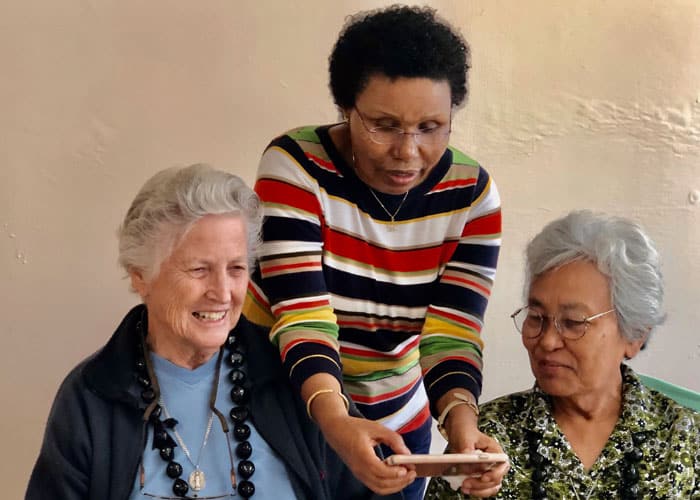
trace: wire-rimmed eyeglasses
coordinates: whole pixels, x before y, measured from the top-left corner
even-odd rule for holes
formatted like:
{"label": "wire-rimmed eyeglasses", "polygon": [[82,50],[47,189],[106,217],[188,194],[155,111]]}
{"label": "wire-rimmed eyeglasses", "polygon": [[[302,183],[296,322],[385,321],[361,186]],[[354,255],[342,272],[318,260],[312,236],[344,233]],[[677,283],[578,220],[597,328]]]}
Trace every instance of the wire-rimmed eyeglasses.
{"label": "wire-rimmed eyeglasses", "polygon": [[552,322],[556,330],[563,338],[571,340],[577,340],[584,336],[591,322],[610,313],[615,312],[615,308],[586,317],[581,317],[545,315],[534,309],[528,306],[523,306],[510,315],[518,332],[525,338],[534,339],[541,335],[548,327],[548,321]]}
{"label": "wire-rimmed eyeglasses", "polygon": [[398,144],[407,136],[413,137],[416,144],[427,145],[435,145],[445,140],[449,135],[451,131],[451,114],[449,122],[444,124],[433,127],[420,129],[416,132],[408,132],[399,127],[385,126],[368,127],[363,115],[356,106],[355,109],[363,126],[368,133],[371,140],[376,143],[385,145],[392,144]]}

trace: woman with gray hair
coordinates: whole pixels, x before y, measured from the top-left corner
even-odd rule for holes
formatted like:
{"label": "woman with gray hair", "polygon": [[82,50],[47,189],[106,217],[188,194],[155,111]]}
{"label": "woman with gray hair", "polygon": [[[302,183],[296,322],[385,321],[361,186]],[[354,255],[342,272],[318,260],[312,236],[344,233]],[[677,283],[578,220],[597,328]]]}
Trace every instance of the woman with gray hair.
{"label": "woman with gray hair", "polygon": [[260,235],[262,213],[258,198],[237,176],[203,165],[162,170],[147,181],[131,204],[119,233],[119,261],[143,302],[128,313],[104,347],[77,366],[65,379],[53,404],[42,447],[28,486],[26,499],[99,500],[248,498],[352,499],[377,497],[364,487],[326,444],[316,425],[308,419],[304,405],[294,396],[277,354],[265,335],[239,318]]}
{"label": "woman with gray hair", "polygon": [[[593,499],[700,498],[700,415],[642,384],[635,372],[623,362],[634,357],[647,343],[654,329],[663,322],[663,286],[658,253],[647,233],[637,224],[624,218],[577,211],[548,224],[527,246],[526,305],[513,312],[512,318],[526,348],[536,383],[533,389],[499,398],[482,406],[479,427],[500,441],[512,464],[497,498],[520,499]],[[453,491],[445,480],[434,480],[429,487],[427,499],[463,499],[463,492]]]}

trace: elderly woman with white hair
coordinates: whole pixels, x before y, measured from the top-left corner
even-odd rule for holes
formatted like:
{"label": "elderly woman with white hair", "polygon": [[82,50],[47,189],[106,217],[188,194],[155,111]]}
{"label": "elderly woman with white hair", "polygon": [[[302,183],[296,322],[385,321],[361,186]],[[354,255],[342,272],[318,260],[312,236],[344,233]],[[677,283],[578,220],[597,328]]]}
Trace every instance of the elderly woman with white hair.
{"label": "elderly woman with white hair", "polygon": [[265,335],[239,319],[260,233],[262,213],[258,197],[237,176],[203,165],[163,170],[148,180],[134,199],[119,232],[119,260],[144,303],[130,310],[105,346],[76,367],[62,383],[51,410],[42,448],[29,483],[26,499],[97,500],[259,498],[348,499],[376,497],[360,483],[326,443],[301,402],[294,396],[277,354]]}
{"label": "elderly woman with white hair", "polygon": [[[480,420],[482,430],[499,440],[512,462],[497,498],[518,499],[700,499],[700,415],[642,384],[636,374],[624,361],[633,358],[648,342],[653,331],[665,318],[662,310],[663,286],[658,254],[651,239],[639,225],[627,219],[577,211],[547,225],[527,246],[526,305],[513,312],[512,318],[526,348],[536,383],[531,390],[506,396],[483,405]],[[446,480],[436,479],[430,485],[426,499],[454,499],[468,497],[468,491],[453,491]]]}

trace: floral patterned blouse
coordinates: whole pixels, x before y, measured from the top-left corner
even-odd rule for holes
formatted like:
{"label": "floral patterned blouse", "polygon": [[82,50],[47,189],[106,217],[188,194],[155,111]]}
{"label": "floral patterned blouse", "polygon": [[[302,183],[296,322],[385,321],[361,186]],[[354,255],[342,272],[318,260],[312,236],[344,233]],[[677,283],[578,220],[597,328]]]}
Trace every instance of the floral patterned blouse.
{"label": "floral patterned blouse", "polygon": [[[639,499],[700,499],[700,414],[679,405],[665,396],[643,385],[631,368],[621,364],[623,379],[623,404],[621,416],[603,450],[590,470],[586,471],[550,413],[551,399],[536,386],[530,390],[502,397],[481,406],[480,427],[483,432],[497,439],[511,459],[511,467],[496,498],[519,500],[532,498],[533,472],[528,451],[532,445],[544,459],[547,480],[542,482],[547,499],[599,500],[623,498],[623,474],[632,452],[638,455],[635,465],[638,471],[639,478],[636,484]],[[453,500],[466,498],[460,491],[454,491],[445,479],[435,478],[430,481],[425,500]]]}

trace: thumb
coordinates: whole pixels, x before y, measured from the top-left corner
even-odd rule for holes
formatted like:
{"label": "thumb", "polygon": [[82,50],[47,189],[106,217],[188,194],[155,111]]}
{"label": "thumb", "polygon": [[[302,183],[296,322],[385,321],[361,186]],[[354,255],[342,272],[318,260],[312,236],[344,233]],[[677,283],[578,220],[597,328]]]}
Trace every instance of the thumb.
{"label": "thumb", "polygon": [[379,442],[389,447],[396,454],[410,454],[411,452],[404,442],[402,436],[397,432],[387,428],[380,424],[379,425],[380,428],[374,438]]}

